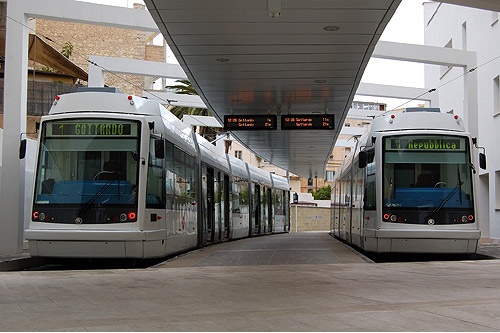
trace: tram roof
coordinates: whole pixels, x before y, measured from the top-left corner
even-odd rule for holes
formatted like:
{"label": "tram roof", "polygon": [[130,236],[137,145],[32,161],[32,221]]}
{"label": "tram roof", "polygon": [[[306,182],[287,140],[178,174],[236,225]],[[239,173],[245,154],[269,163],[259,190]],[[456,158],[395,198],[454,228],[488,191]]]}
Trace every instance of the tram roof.
{"label": "tram roof", "polygon": [[437,112],[412,112],[410,113],[392,113],[381,116],[374,119],[371,124],[371,132],[375,132],[411,130],[440,130],[454,132],[465,132],[464,122],[461,118],[452,114]]}

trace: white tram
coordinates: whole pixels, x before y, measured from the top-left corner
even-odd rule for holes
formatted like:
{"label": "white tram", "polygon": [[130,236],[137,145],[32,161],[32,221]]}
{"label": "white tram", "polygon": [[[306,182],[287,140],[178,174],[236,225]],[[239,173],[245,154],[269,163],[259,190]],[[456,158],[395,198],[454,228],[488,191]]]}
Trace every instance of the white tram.
{"label": "white tram", "polygon": [[[471,160],[472,143],[469,133],[465,132],[462,120],[457,116],[436,112],[428,112],[424,109],[419,112],[396,113],[375,118],[369,131],[356,142],[356,149],[347,157],[334,179],[332,194],[332,209],[331,234],[369,252],[385,253],[390,252],[421,253],[475,253],[481,235],[476,217],[473,174],[475,170]],[[480,166],[485,169],[485,155],[480,153]]]}
{"label": "white tram", "polygon": [[57,96],[48,116],[42,117],[36,168],[32,210],[28,229],[24,232],[32,256],[55,257],[116,258],[142,258],[161,257],[215,243],[243,237],[289,231],[289,185],[285,178],[253,168],[242,161],[217,152],[212,144],[194,133],[159,103],[138,97],[115,93],[90,90]]}

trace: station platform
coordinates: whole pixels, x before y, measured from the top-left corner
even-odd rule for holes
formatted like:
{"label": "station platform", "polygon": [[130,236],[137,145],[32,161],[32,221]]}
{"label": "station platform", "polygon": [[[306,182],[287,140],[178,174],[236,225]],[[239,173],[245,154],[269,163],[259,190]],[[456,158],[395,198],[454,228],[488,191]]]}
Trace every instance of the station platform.
{"label": "station platform", "polygon": [[3,331],[358,331],[500,331],[500,290],[497,286],[500,274],[500,259],[484,260],[374,263],[324,232],[283,234],[247,239],[210,246],[176,257],[146,269],[112,269],[57,271],[16,271],[0,272],[0,320]]}

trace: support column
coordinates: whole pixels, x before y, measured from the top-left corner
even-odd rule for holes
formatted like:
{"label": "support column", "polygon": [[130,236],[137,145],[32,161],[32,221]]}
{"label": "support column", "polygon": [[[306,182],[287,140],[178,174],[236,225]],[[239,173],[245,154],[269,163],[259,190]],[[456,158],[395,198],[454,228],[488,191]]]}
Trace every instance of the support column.
{"label": "support column", "polygon": [[[479,111],[478,100],[477,71],[468,72],[477,67],[477,57],[475,53],[471,53],[468,57],[467,65],[463,67],[466,74],[464,76],[464,103],[463,107],[464,113],[464,120],[466,124],[466,129],[470,132],[471,136],[478,138],[478,143],[481,147],[479,132]],[[476,202],[477,206],[475,212],[477,221],[479,221],[479,227],[481,231],[481,239],[489,239],[490,235],[490,212],[478,208],[481,207],[480,202],[488,202],[490,193],[488,185],[479,178],[480,174],[486,172],[479,168],[478,159],[478,149],[473,149],[472,154],[472,162],[475,166],[477,171],[474,176],[476,185],[475,194],[476,192]]]}
{"label": "support column", "polygon": [[6,39],[4,87],[4,125],[2,149],[2,172],[0,186],[0,254],[14,254],[23,252],[24,210],[25,170],[25,162],[18,159],[20,134],[26,131],[27,101],[28,35],[28,19],[23,10],[23,1],[8,1],[7,6],[7,16],[12,19],[6,19]]}
{"label": "support column", "polygon": [[93,61],[92,56],[89,57],[90,63],[89,61],[88,82],[88,87],[104,87],[105,82],[105,78],[104,71],[102,68],[95,65],[92,62]]}

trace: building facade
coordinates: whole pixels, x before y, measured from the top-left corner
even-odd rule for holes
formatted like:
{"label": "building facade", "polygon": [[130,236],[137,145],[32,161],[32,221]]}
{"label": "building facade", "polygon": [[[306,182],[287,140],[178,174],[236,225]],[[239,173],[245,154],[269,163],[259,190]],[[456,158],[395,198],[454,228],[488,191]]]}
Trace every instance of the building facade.
{"label": "building facade", "polygon": [[[46,42],[56,49],[61,50],[67,42],[72,44],[73,50],[70,60],[87,71],[89,66],[88,60],[90,55],[126,58],[131,59],[165,62],[165,45],[153,45],[153,38],[157,35],[151,33],[106,26],[94,25],[72,22],[37,19],[32,21],[32,28],[37,34],[51,38]],[[105,85],[115,87],[125,92],[141,96],[144,89],[149,89],[152,81],[159,78],[146,78],[142,76],[138,76],[119,74],[108,74],[105,78]],[[37,69],[41,69],[42,65],[33,61],[28,65]],[[134,4],[134,10],[146,10],[143,4]]]}
{"label": "building facade", "polygon": [[439,105],[442,111],[456,114],[467,120],[468,112],[478,112],[478,126],[477,137],[479,146],[484,147],[487,157],[487,170],[477,170],[478,181],[476,188],[477,202],[483,242],[500,243],[500,155],[497,148],[500,137],[500,63],[500,30],[499,13],[495,12],[445,4],[437,2],[425,2],[424,7],[424,36],[426,45],[457,49],[475,52],[477,59],[477,68],[474,72],[477,77],[477,110],[468,110],[464,107],[467,97],[465,92],[468,73],[463,68],[431,65],[425,65],[425,81],[426,87],[439,87],[436,91],[439,95]]}

